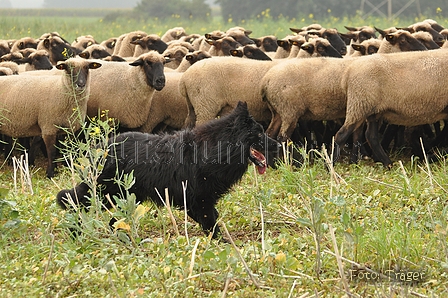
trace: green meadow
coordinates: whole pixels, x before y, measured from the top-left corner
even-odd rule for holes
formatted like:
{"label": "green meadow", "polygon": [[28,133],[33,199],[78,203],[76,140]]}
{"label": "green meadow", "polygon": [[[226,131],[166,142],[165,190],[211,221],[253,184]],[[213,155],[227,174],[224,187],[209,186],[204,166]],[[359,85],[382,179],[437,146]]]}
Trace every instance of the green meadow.
{"label": "green meadow", "polygon": [[[41,155],[34,168],[15,168],[1,159],[0,173],[0,297],[448,297],[448,157],[440,154],[438,162],[431,163],[403,154],[393,154],[394,166],[389,170],[369,160],[362,160],[354,166],[342,161],[330,167],[331,155],[324,150],[299,151],[304,161],[302,166],[296,168],[287,158],[261,176],[251,166],[240,183],[221,199],[216,208],[220,213],[219,223],[227,242],[213,240],[205,236],[197,224],[185,216],[184,211],[158,207],[151,203],[137,204],[132,194],[117,202],[115,210],[103,211],[95,202],[89,212],[71,214],[56,206],[55,196],[60,189],[71,187],[82,179],[89,179],[101,169],[102,151],[74,143],[64,153],[71,166],[59,166],[57,176],[50,180],[45,177],[46,159]],[[0,35],[4,40],[27,36],[38,37],[44,33],[56,31],[70,41],[81,35],[91,34],[99,41],[137,29],[162,35],[169,27],[182,26],[190,33],[204,33],[218,29],[224,30],[236,25],[229,20],[223,21],[216,17],[209,24],[174,18],[167,20],[105,20],[105,12],[91,12],[89,16],[72,15],[56,10],[41,16],[33,12],[26,16],[8,11],[0,11]],[[343,26],[369,25],[383,28],[408,25],[418,20],[388,20],[372,17],[367,19],[353,18],[316,20],[310,15],[294,20],[273,20],[267,11],[263,16],[238,24],[253,31],[252,36],[274,35],[282,37],[289,33],[289,27],[301,27],[315,22],[344,31]],[[97,144],[104,123],[98,122],[99,127],[87,127],[88,144]],[[112,231],[108,225],[112,215],[120,221]],[[68,229],[81,228],[83,232],[75,238]],[[448,26],[447,20],[435,18],[441,25]],[[90,154],[75,155],[80,150]],[[80,227],[77,218],[83,219]]]}

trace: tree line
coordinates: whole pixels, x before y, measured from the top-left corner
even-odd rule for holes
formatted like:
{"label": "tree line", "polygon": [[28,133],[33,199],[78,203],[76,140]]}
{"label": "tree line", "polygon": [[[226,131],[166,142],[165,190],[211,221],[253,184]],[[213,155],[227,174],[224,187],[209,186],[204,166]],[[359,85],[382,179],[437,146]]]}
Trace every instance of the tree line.
{"label": "tree line", "polygon": [[[376,15],[386,17],[395,15],[399,13],[400,17],[415,17],[423,15],[427,17],[432,17],[436,15],[448,16],[448,2],[444,0],[392,0],[386,1],[378,0],[260,0],[214,0],[215,4],[220,6],[221,15],[224,20],[231,20],[236,23],[256,17],[270,17],[275,19],[280,17],[289,18],[301,18],[312,14],[315,18],[336,17],[348,17],[356,15]],[[210,0],[144,0],[136,1],[136,5],[133,12],[133,16],[148,17],[156,17],[160,19],[176,16],[180,18],[190,18],[207,20],[211,15]],[[80,7],[115,7],[119,7],[121,0],[81,0],[75,1],[45,0],[44,7]]]}

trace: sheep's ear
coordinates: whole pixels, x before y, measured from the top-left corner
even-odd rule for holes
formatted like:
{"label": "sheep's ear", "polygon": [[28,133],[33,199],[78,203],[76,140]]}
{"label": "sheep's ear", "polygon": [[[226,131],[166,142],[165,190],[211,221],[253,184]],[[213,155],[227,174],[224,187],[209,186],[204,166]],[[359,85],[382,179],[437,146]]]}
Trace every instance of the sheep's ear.
{"label": "sheep's ear", "polygon": [[46,38],[43,43],[44,47],[48,49],[50,48],[50,40],[47,38]]}
{"label": "sheep's ear", "polygon": [[134,45],[139,45],[143,46],[144,42],[142,39],[135,39],[137,40],[132,40],[130,43]]}
{"label": "sheep's ear", "polygon": [[375,27],[374,27],[376,31],[380,33],[380,35],[384,38],[386,34],[387,33],[383,30],[379,28]]}
{"label": "sheep's ear", "polygon": [[299,33],[303,31],[302,29],[296,28],[289,28],[291,31],[295,33]]}
{"label": "sheep's ear", "polygon": [[62,70],[66,70],[67,68],[67,64],[63,62],[62,63],[58,63],[55,67],[57,68],[55,69]]}
{"label": "sheep's ear", "polygon": [[96,69],[101,67],[103,65],[97,62],[91,62],[89,65],[89,69]]}
{"label": "sheep's ear", "polygon": [[385,37],[386,40],[391,43],[395,38],[395,35],[391,34],[387,34]]}
{"label": "sheep's ear", "polygon": [[252,42],[253,40],[255,44],[258,48],[259,47],[263,44],[262,43],[261,39],[255,38],[251,38]]}
{"label": "sheep's ear", "polygon": [[230,55],[236,57],[243,57],[243,52],[240,50],[230,50]]}
{"label": "sheep's ear", "polygon": [[243,101],[239,101],[237,105],[237,108],[246,110],[246,111],[248,110],[247,103],[248,102]]}
{"label": "sheep's ear", "polygon": [[80,57],[86,59],[88,59],[90,56],[89,52],[85,52],[87,51],[83,52],[82,52],[78,54],[79,56]]}
{"label": "sheep's ear", "polygon": [[23,57],[25,58],[18,59],[13,62],[15,62],[19,64],[32,63],[32,59],[29,57]]}
{"label": "sheep's ear", "polygon": [[351,45],[354,50],[362,52],[364,51],[362,51],[364,48],[365,47],[359,44],[353,44]]}
{"label": "sheep's ear", "polygon": [[133,62],[129,63],[129,65],[134,66],[139,66],[143,65],[144,62],[143,59],[138,59]]}

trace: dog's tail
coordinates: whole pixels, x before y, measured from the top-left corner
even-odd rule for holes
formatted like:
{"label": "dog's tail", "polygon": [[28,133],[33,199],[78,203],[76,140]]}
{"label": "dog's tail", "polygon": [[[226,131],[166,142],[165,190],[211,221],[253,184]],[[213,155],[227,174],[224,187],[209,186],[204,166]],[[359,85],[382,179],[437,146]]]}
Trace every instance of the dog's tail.
{"label": "dog's tail", "polygon": [[89,189],[90,189],[86,183],[81,183],[73,189],[63,189],[57,194],[56,198],[58,205],[64,209],[72,209],[77,206],[83,207],[87,207],[91,203],[87,197]]}

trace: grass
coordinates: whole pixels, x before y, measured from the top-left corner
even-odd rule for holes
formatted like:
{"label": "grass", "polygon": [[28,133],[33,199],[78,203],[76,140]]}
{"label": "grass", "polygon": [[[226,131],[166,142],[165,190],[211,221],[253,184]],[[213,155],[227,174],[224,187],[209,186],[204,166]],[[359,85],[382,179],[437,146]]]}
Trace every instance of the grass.
{"label": "grass", "polygon": [[[133,297],[137,296],[202,297],[293,297],[319,295],[324,297],[341,296],[347,291],[356,296],[392,297],[410,294],[440,297],[448,294],[448,237],[446,191],[443,186],[447,184],[446,160],[442,158],[441,163],[430,164],[431,180],[424,165],[409,160],[387,172],[379,165],[365,160],[358,165],[337,164],[334,171],[341,176],[340,184],[335,183],[321,160],[296,168],[283,164],[262,176],[256,175],[251,167],[236,187],[219,202],[220,222],[228,230],[235,245],[208,239],[202,233],[198,225],[191,221],[185,221],[183,210],[172,210],[179,231],[177,235],[166,208],[157,208],[149,202],[130,214],[137,226],[113,232],[108,231],[109,213],[95,211],[85,215],[89,221],[84,228],[87,232],[74,239],[67,228],[71,218],[55,204],[54,195],[63,187],[70,187],[73,176],[70,170],[62,168],[53,182],[45,178],[44,165],[32,169],[33,196],[26,187],[13,190],[12,169],[5,165],[0,178],[2,187],[11,190],[4,198],[10,205],[0,205],[0,244],[2,248],[0,252],[0,297],[34,296],[54,296]],[[375,283],[361,279],[369,269],[389,276],[391,271],[423,273],[423,279],[413,283],[390,282],[384,281]],[[336,257],[342,258],[342,270],[347,287],[345,289]],[[129,241],[121,231],[134,231],[134,241]],[[5,224],[12,219],[19,220],[16,224]],[[336,247],[332,239],[332,228],[334,232]]]}
{"label": "grass", "polygon": [[[348,17],[334,17],[330,16],[324,19],[318,19],[311,15],[302,15],[294,19],[281,18],[276,19],[269,15],[269,10],[253,19],[243,21],[236,25],[232,19],[224,20],[218,16],[213,16],[209,22],[199,21],[192,19],[181,19],[175,16],[169,19],[140,19],[136,18],[130,19],[119,18],[115,19],[107,16],[114,15],[115,10],[103,10],[93,9],[87,10],[39,9],[17,10],[0,9],[0,36],[4,39],[16,39],[26,36],[30,36],[36,38],[40,37],[43,33],[57,31],[70,42],[80,35],[92,34],[98,42],[113,37],[135,30],[142,30],[148,33],[152,33],[161,35],[169,29],[178,26],[183,26],[188,33],[195,33],[204,34],[218,29],[224,31],[233,26],[239,25],[253,31],[251,37],[259,37],[267,35],[274,35],[281,38],[291,33],[289,27],[302,27],[314,23],[319,23],[328,28],[336,28],[342,32],[346,31],[344,26],[356,26],[369,25],[384,29],[392,26],[403,27],[424,19],[430,16],[423,16],[413,19],[398,19],[388,20],[383,18],[372,16],[365,18],[360,16]],[[443,25],[447,21],[436,13],[431,17]]]}
{"label": "grass", "polygon": [[[71,187],[79,178],[73,169],[59,167],[59,174],[52,180],[45,178],[45,159],[40,158],[36,167],[31,168],[32,193],[18,172],[15,184],[13,168],[4,163],[0,169],[0,297],[7,297],[221,297],[340,297],[345,295],[379,297],[415,296],[420,297],[443,297],[448,295],[448,251],[447,158],[442,156],[439,162],[428,165],[416,159],[396,155],[393,159],[402,161],[389,170],[367,160],[355,165],[340,163],[335,164],[335,175],[330,175],[323,160],[318,158],[297,168],[285,163],[259,177],[251,167],[237,186],[219,202],[220,223],[228,232],[233,243],[218,242],[205,237],[197,224],[186,218],[182,210],[172,210],[176,230],[167,208],[158,208],[149,203],[136,205],[131,195],[112,213],[120,219],[114,230],[110,231],[108,225],[111,214],[96,208],[82,215],[84,233],[74,239],[68,227],[76,227],[77,218],[60,209],[55,202],[55,195],[62,188]],[[174,26],[183,25],[188,32],[203,33],[218,29],[225,29],[236,24],[215,20],[208,24],[179,20],[118,21],[109,23],[95,17],[33,17],[7,16],[0,19],[0,33],[5,39],[40,35],[45,32],[58,31],[70,41],[79,35],[91,34],[100,40],[137,29],[159,34]],[[300,19],[275,21],[269,18],[250,20],[241,25],[252,30],[255,37],[269,34],[286,35],[290,26],[299,27],[315,22],[342,30],[344,25],[374,25],[384,28],[397,24],[407,25],[415,20],[341,19],[316,20],[308,16]],[[79,169],[85,170],[91,163],[85,159],[78,159]]]}

